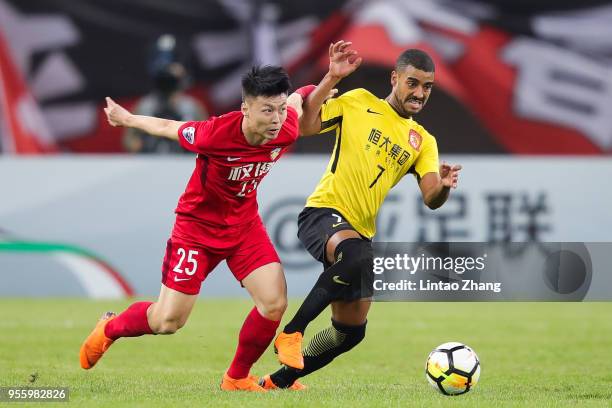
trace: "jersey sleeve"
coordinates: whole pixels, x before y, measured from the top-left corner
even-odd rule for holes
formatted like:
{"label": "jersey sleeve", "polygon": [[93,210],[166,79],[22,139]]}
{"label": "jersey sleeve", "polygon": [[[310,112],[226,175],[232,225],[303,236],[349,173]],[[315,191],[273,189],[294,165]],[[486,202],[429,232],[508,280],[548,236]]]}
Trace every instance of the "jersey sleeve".
{"label": "jersey sleeve", "polygon": [[190,121],[183,124],[178,131],[178,140],[180,145],[185,149],[192,152],[206,154],[207,152],[208,143],[207,142],[212,132],[216,118],[212,118],[205,121]]}
{"label": "jersey sleeve", "polygon": [[413,166],[413,172],[419,181],[427,173],[439,173],[439,161],[437,143],[433,136],[428,135],[425,139],[419,155]]}
{"label": "jersey sleeve", "polygon": [[324,133],[337,128],[342,119],[343,111],[343,99],[344,95],[337,98],[332,98],[328,100],[322,105],[320,114],[321,120],[321,129],[319,133]]}
{"label": "jersey sleeve", "polygon": [[337,128],[341,122],[345,111],[348,107],[361,104],[365,100],[371,95],[368,91],[362,88],[357,88],[347,92],[337,98],[328,99],[322,106],[320,115],[322,124],[320,134]]}

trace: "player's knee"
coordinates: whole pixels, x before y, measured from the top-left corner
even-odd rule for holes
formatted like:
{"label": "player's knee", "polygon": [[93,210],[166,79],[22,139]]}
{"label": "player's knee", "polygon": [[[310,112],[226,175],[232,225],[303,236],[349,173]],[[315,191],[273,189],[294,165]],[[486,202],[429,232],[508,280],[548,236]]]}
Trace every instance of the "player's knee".
{"label": "player's knee", "polygon": [[281,319],[287,307],[287,299],[285,296],[281,296],[272,300],[261,303],[258,307],[263,316],[270,320],[276,321]]}
{"label": "player's knee", "polygon": [[345,336],[340,347],[341,352],[345,352],[350,350],[362,341],[365,337],[366,330],[366,326],[367,322],[361,325],[348,325],[337,322],[332,319],[332,324],[338,332],[343,333]]}
{"label": "player's knee", "polygon": [[337,263],[342,266],[344,278],[353,283],[361,282],[363,278],[367,277],[373,273],[373,250],[370,242],[362,239],[354,238],[343,240],[336,248],[335,255]]}

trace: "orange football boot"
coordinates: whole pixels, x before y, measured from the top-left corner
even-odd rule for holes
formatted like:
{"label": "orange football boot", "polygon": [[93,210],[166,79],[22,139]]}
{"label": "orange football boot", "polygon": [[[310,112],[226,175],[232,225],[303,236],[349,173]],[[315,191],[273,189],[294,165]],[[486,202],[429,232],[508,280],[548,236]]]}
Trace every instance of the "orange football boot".
{"label": "orange football boot", "polygon": [[112,312],[106,312],[100,319],[93,330],[83,343],[80,349],[80,364],[83,369],[90,369],[97,363],[107,349],[112,345],[114,341],[106,337],[104,331],[107,324],[116,317],[116,314]]}
{"label": "orange football boot", "polygon": [[[263,387],[263,388],[267,390],[271,390],[280,389],[271,379],[270,375],[266,375],[259,380],[259,385]],[[291,386],[286,389],[288,389],[296,391],[299,391],[307,389],[307,386],[303,384],[296,380]]]}
{"label": "orange football boot", "polygon": [[225,372],[221,383],[220,388],[225,391],[239,391],[262,392],[267,392],[267,390],[260,386],[257,381],[257,377],[250,375],[248,377],[240,379],[234,379],[230,377]]}
{"label": "orange football boot", "polygon": [[274,345],[275,353],[278,353],[278,358],[281,363],[293,368],[302,370],[304,367],[304,362],[302,352],[302,334],[299,332],[288,334],[281,332],[274,341]]}

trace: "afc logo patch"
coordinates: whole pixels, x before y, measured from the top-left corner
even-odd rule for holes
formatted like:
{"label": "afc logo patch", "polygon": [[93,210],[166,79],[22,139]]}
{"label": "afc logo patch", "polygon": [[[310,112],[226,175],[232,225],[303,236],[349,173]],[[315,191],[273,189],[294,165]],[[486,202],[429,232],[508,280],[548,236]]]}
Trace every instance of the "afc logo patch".
{"label": "afc logo patch", "polygon": [[185,139],[188,143],[192,144],[194,143],[195,129],[194,127],[187,127],[182,130],[182,134]]}
{"label": "afc logo patch", "polygon": [[276,160],[276,159],[279,155],[282,149],[280,148],[276,148],[271,151],[270,156],[271,160]]}
{"label": "afc logo patch", "polygon": [[409,143],[415,150],[420,151],[420,149],[422,141],[422,136],[414,130],[411,129],[409,133]]}

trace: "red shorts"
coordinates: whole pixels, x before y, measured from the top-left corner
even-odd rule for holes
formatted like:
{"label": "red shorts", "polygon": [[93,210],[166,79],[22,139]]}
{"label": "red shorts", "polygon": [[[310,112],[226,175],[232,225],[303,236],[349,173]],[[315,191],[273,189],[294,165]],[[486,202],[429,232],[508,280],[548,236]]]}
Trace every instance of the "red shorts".
{"label": "red shorts", "polygon": [[176,221],[172,235],[167,244],[165,256],[162,267],[162,284],[170,288],[186,294],[198,295],[202,283],[207,276],[222,260],[226,260],[228,266],[237,280],[241,281],[254,270],[269,263],[281,262],[266,231],[265,227],[259,217],[245,226],[225,228],[211,227],[179,216]]}

